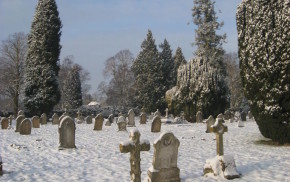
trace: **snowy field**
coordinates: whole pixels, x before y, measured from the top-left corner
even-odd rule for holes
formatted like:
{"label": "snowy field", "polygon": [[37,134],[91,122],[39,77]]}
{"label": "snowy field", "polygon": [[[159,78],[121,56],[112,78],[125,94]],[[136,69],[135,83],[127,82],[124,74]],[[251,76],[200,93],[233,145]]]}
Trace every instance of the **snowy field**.
{"label": "snowy field", "polygon": [[[134,128],[127,128],[128,132],[118,132],[115,122],[111,127],[103,126],[103,131],[93,131],[93,124],[76,124],[76,149],[58,150],[58,144],[59,140],[58,131],[58,126],[48,123],[47,125],[43,125],[39,128],[33,128],[31,135],[25,136],[14,132],[14,129],[6,130],[0,130],[0,153],[2,157],[4,175],[0,177],[0,181],[71,181],[126,182],[130,181],[130,169],[129,154],[120,153],[119,148],[119,142],[129,140],[129,131]],[[242,174],[241,179],[235,179],[232,181],[261,181],[265,182],[282,181],[290,181],[290,146],[274,146],[262,144],[261,140],[267,140],[259,132],[255,121],[247,121],[244,128],[237,127],[237,123],[227,123],[228,131],[224,136],[224,151],[225,155],[229,154],[234,156],[238,172]],[[206,124],[162,125],[161,132],[172,131],[176,137],[180,140],[180,144],[178,156],[178,166],[180,169],[180,176],[182,181],[190,182],[195,181],[215,181],[225,180],[220,177],[211,176],[207,177],[203,177],[203,167],[207,159],[215,157],[216,153],[216,147],[215,134],[205,132]],[[151,123],[149,122],[145,125],[138,125],[140,119],[136,119],[136,123],[141,135],[141,139],[149,139],[151,146],[150,151],[146,152],[141,152],[141,159],[142,181],[147,181],[147,170],[151,165],[153,157],[153,142],[158,138],[161,133],[151,133]],[[13,121],[13,128],[15,128],[15,121]]]}

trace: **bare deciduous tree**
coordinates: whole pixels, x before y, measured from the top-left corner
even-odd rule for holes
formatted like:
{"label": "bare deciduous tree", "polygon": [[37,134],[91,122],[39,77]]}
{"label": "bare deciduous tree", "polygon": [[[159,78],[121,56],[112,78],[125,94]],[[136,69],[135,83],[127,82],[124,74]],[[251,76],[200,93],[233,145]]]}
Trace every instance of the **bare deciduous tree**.
{"label": "bare deciduous tree", "polygon": [[14,114],[17,114],[19,107],[19,101],[23,83],[23,76],[24,72],[23,68],[26,57],[27,51],[27,35],[21,32],[9,36],[7,40],[3,41],[0,50],[0,72],[1,70],[0,79],[1,86],[0,90],[0,94],[6,96],[11,99],[11,103],[13,107]]}

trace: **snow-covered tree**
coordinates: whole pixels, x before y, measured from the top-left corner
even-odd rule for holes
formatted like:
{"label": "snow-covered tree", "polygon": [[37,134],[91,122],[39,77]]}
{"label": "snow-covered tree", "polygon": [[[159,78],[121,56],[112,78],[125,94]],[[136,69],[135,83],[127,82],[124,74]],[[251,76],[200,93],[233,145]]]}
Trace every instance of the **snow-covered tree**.
{"label": "snow-covered tree", "polygon": [[168,42],[165,38],[164,41],[164,42],[158,46],[161,48],[160,57],[162,61],[163,83],[162,81],[162,83],[165,87],[166,90],[168,90],[175,86],[174,79],[177,76],[175,75],[174,74],[174,60],[172,55],[172,51]]}
{"label": "snow-covered tree", "polygon": [[184,57],[183,52],[182,54],[182,50],[179,46],[176,50],[175,54],[173,58],[174,59],[174,63],[173,76],[174,74],[173,80],[174,86],[176,86],[177,80],[177,74],[178,70],[181,65],[185,65],[187,63],[185,58]]}
{"label": "snow-covered tree", "polygon": [[163,110],[165,109],[165,96],[166,88],[163,83],[162,60],[156,46],[155,41],[150,30],[148,30],[147,37],[142,43],[141,48],[142,49],[133,63],[132,68],[135,76],[136,94],[136,104],[141,107],[145,107],[148,112],[155,111],[158,109]]}
{"label": "snow-covered tree", "polygon": [[3,41],[0,50],[0,72],[1,70],[0,78],[0,82],[2,86],[0,89],[0,94],[6,96],[11,99],[11,102],[13,107],[14,115],[18,113],[20,95],[23,90],[23,77],[24,73],[23,69],[27,51],[27,35],[23,33],[16,33],[9,36],[7,40]]}
{"label": "snow-covered tree", "polygon": [[237,12],[237,17],[238,39],[242,84],[253,114],[258,125],[262,135],[273,140],[281,143],[290,142],[290,59],[289,51],[290,47],[289,24],[290,26],[289,11],[290,4],[289,0],[266,1],[260,0],[243,0],[239,6]]}
{"label": "snow-covered tree", "polygon": [[72,69],[69,72],[63,84],[63,92],[62,99],[64,104],[63,104],[66,109],[76,109],[81,106],[82,106],[82,92],[80,76],[80,67],[77,65],[73,65]]}
{"label": "snow-covered tree", "polygon": [[25,66],[25,93],[24,103],[26,110],[32,114],[37,114],[46,113],[48,114],[59,101],[60,97],[60,91],[58,85],[59,58],[61,47],[60,42],[61,32],[60,30],[62,26],[55,0],[39,0],[36,9],[29,36],[28,37],[28,51]]}

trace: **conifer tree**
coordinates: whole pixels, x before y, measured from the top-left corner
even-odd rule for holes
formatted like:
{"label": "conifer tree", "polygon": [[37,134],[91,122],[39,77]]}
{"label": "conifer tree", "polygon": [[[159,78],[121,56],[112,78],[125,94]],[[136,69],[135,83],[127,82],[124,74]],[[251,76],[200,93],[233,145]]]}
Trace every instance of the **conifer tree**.
{"label": "conifer tree", "polygon": [[162,84],[163,80],[162,65],[162,61],[159,54],[154,40],[152,34],[153,33],[148,29],[147,38],[141,43],[141,49],[142,49],[137,57],[134,61],[132,67],[132,71],[134,72],[136,89],[136,104],[141,107],[145,107],[148,112],[159,110],[164,110],[165,106],[165,95],[166,89],[164,85]]}
{"label": "conifer tree", "polygon": [[63,98],[64,106],[67,109],[76,109],[81,106],[82,106],[82,90],[80,76],[80,68],[78,65],[74,65],[72,69],[69,73],[68,76],[64,82]]}
{"label": "conifer tree", "polygon": [[175,86],[174,79],[177,76],[175,75],[174,74],[174,60],[172,56],[172,51],[169,44],[167,40],[165,39],[163,43],[158,46],[163,50],[160,52],[160,56],[162,61],[162,65],[163,79],[164,79],[162,84],[165,86],[166,91],[170,89]]}
{"label": "conifer tree", "polygon": [[58,102],[60,98],[60,91],[58,87],[59,58],[61,47],[60,42],[61,32],[60,30],[62,26],[55,0],[39,0],[37,5],[28,40],[28,50],[25,68],[25,88],[24,95],[25,93],[24,103],[26,110],[32,114],[49,113]]}
{"label": "conifer tree", "polygon": [[250,107],[262,135],[275,141],[282,143],[290,142],[290,96],[289,92],[290,84],[290,59],[289,52],[290,48],[289,27],[290,22],[289,15],[289,0],[266,1],[256,0],[251,1],[247,0],[243,0],[239,6],[237,12],[237,20],[239,53],[241,72],[242,83],[246,97],[249,101]]}
{"label": "conifer tree", "polygon": [[174,86],[176,85],[177,81],[177,75],[178,69],[181,65],[185,65],[187,63],[182,52],[182,50],[179,46],[176,50],[174,57],[173,56],[174,61],[174,65],[173,76],[174,74],[173,80]]}

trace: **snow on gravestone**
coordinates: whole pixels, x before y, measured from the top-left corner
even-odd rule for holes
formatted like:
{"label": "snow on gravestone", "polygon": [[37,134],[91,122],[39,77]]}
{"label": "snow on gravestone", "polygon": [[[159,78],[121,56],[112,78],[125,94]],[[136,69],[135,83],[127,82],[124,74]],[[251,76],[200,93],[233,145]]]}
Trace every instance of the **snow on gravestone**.
{"label": "snow on gravestone", "polygon": [[211,131],[211,126],[214,125],[215,121],[215,120],[211,114],[207,120],[206,119],[206,124],[207,128],[206,129],[206,133],[210,133]]}
{"label": "snow on gravestone", "polygon": [[166,132],[161,134],[159,138],[154,142],[154,153],[152,165],[149,169],[148,172],[148,176],[149,180],[148,181],[156,182],[160,182],[164,181],[169,182],[180,182],[180,171],[177,165],[178,150],[180,143],[178,139],[170,132]]}
{"label": "snow on gravestone", "polygon": [[23,110],[19,110],[17,116],[23,115],[24,117],[24,111]]}
{"label": "snow on gravestone", "polygon": [[2,118],[1,119],[1,128],[4,129],[8,129],[9,123],[9,122],[8,118],[4,117]]}
{"label": "snow on gravestone", "polygon": [[32,127],[35,128],[40,128],[40,118],[37,116],[33,116],[32,119]]}
{"label": "snow on gravestone", "polygon": [[151,128],[151,132],[160,132],[161,128],[161,120],[159,116],[158,115],[154,117],[152,123]]}
{"label": "snow on gravestone", "polygon": [[118,127],[118,131],[127,131],[127,127],[126,120],[124,116],[119,116],[117,122]]}
{"label": "snow on gravestone", "polygon": [[140,142],[140,135],[141,135],[138,129],[132,129],[130,133],[130,140],[129,140],[125,142],[121,142],[119,146],[121,154],[122,153],[126,153],[130,152],[130,163],[131,169],[130,173],[131,179],[132,182],[141,182],[141,173],[140,160],[141,162],[140,156],[140,152],[143,151],[149,151],[150,149],[150,142],[147,140],[141,140]]}
{"label": "snow on gravestone", "polygon": [[40,122],[42,125],[47,124],[47,115],[44,113],[43,113],[40,118]]}
{"label": "snow on gravestone", "polygon": [[22,120],[22,122],[21,122],[19,127],[19,131],[21,135],[30,135],[31,133],[31,131],[32,125],[30,120],[26,118],[27,119]]}
{"label": "snow on gravestone", "polygon": [[102,114],[98,114],[95,118],[95,122],[94,129],[95,130],[99,131],[102,130],[103,122],[104,120]]}
{"label": "snow on gravestone", "polygon": [[70,148],[76,148],[75,143],[75,131],[76,129],[75,124],[72,118],[68,116],[65,116],[61,121],[58,129],[59,135],[59,149]]}
{"label": "snow on gravestone", "polygon": [[59,123],[59,117],[55,112],[52,117],[52,124],[54,125],[58,125]]}
{"label": "snow on gravestone", "polygon": [[211,127],[211,132],[216,134],[216,139],[217,155],[215,158],[206,160],[206,163],[203,169],[205,175],[209,173],[213,173],[216,177],[216,175],[220,175],[225,178],[228,179],[240,178],[240,174],[236,171],[236,167],[234,159],[231,155],[224,155],[223,146],[223,134],[228,131],[228,127],[223,124],[223,119],[219,118],[217,118],[215,123]]}
{"label": "snow on gravestone", "polygon": [[21,115],[17,117],[16,120],[16,128],[15,132],[19,132],[19,128],[20,124],[22,121],[23,120],[26,118],[22,115]]}
{"label": "snow on gravestone", "polygon": [[135,119],[135,114],[133,110],[134,109],[130,109],[128,112],[128,125],[127,123],[128,127],[134,127],[135,126],[135,122],[134,117]]}

